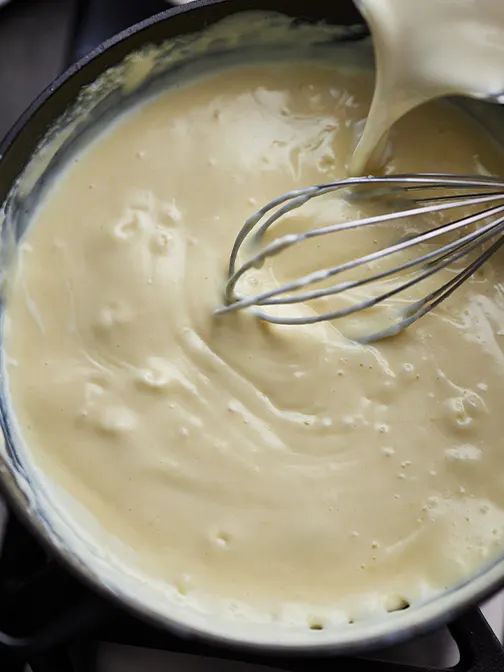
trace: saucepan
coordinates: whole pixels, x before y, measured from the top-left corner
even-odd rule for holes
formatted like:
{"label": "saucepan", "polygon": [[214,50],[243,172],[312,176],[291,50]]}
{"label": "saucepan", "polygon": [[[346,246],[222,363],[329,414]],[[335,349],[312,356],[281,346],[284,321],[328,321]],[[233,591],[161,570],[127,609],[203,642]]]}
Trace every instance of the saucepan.
{"label": "saucepan", "polygon": [[[173,46],[166,49],[163,58],[171,60],[171,81],[184,80],[191,59],[193,69],[201,62],[203,69],[210,51],[216,59],[224,54],[249,48],[254,39],[267,39],[251,30],[245,42],[238,36],[233,40],[214,39],[198,50],[186,48],[190,36],[212,27],[234,15],[255,10],[277,12],[294,18],[297,26],[325,23],[342,29],[338,32],[327,33],[326,39],[348,41],[367,39],[368,32],[352,0],[210,0],[194,2],[162,13],[129,29],[105,43],[59,77],[22,116],[0,146],[0,203],[6,203],[1,219],[0,278],[3,288],[8,281],[7,257],[22,235],[30,209],[43,190],[47,174],[64,159],[66,148],[85,142],[89,118],[97,118],[102,123],[115,114],[131,93],[155,80],[156,68],[148,57],[149,49],[167,42]],[[201,639],[221,646],[238,647],[284,654],[295,653],[322,653],[347,654],[388,646],[448,622],[460,612],[498,590],[504,582],[504,554],[479,572],[447,591],[401,610],[378,617],[363,618],[334,629],[293,633],[274,624],[240,623],[239,627],[220,622],[205,613],[194,614],[184,605],[172,606],[140,597],[125,574],[107,567],[106,559],[91,564],[69,521],[62,523],[63,513],[50,506],[32,476],[15,431],[8,403],[8,381],[4,373],[0,379],[0,420],[5,442],[0,451],[0,481],[3,492],[17,513],[67,567],[98,592],[139,616],[180,635]],[[128,82],[117,75],[122,68],[129,70]],[[270,46],[281,49],[280,42],[272,35]]]}

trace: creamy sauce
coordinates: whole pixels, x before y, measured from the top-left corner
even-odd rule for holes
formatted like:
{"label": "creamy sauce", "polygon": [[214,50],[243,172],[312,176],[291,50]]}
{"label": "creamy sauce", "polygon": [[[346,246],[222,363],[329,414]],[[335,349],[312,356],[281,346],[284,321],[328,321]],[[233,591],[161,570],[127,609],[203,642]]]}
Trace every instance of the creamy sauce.
{"label": "creamy sauce", "polygon": [[[440,308],[398,338],[367,348],[343,339],[335,322],[300,328],[267,327],[245,312],[224,318],[213,318],[213,310],[220,301],[229,252],[238,228],[257,207],[286,190],[343,177],[353,150],[355,124],[367,114],[373,88],[373,74],[310,62],[260,65],[226,71],[163,94],[127,115],[74,160],[43,201],[24,240],[6,314],[5,335],[12,400],[24,440],[38,468],[73,497],[130,550],[126,562],[146,580],[176,586],[180,594],[214,606],[231,599],[286,623],[330,624],[401,607],[463,579],[502,549],[504,539],[501,402],[504,392],[504,308],[502,260],[497,259]],[[502,151],[467,117],[440,102],[414,111],[396,125],[385,170],[403,172],[432,170],[504,174]],[[281,282],[310,263],[332,264],[360,250],[362,243],[383,245],[397,238],[397,227],[373,230],[373,240],[341,235],[279,257],[250,280],[259,283]],[[293,228],[355,215],[356,208],[338,200],[321,200],[287,222]]]}
{"label": "creamy sauce", "polygon": [[375,170],[380,164],[387,132],[398,119],[415,107],[435,98],[456,94],[463,94],[475,97],[504,101],[504,1],[496,0],[358,0],[357,5],[370,25],[376,54],[377,76],[376,88],[364,133],[351,160],[350,171],[356,175]]}

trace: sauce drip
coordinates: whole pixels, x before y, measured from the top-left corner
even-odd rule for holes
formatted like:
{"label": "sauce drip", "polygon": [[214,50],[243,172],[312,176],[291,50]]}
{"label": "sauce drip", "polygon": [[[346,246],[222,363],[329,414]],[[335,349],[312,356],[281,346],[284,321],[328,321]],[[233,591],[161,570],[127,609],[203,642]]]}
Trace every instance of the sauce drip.
{"label": "sauce drip", "polygon": [[355,175],[376,170],[380,165],[388,131],[399,119],[415,107],[439,97],[462,94],[478,98],[490,98],[504,102],[504,3],[499,0],[358,0],[357,5],[371,27],[375,51],[377,74],[375,91],[365,129],[350,163],[350,172]]}

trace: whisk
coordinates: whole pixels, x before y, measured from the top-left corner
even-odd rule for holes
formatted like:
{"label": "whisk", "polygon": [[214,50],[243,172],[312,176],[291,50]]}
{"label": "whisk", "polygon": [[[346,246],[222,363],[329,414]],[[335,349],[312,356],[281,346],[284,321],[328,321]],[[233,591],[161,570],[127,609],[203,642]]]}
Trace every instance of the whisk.
{"label": "whisk", "polygon": [[[248,219],[238,234],[231,252],[223,305],[214,310],[216,315],[224,315],[238,310],[251,309],[257,317],[271,323],[285,325],[303,325],[341,318],[378,305],[460,261],[466,262],[444,282],[418,299],[406,301],[394,323],[358,338],[359,342],[368,343],[397,334],[440,304],[482,266],[504,243],[504,179],[484,176],[426,173],[350,178],[289,192],[273,200]],[[404,237],[395,243],[331,267],[305,274],[293,281],[252,296],[237,293],[237,282],[251,269],[260,267],[266,260],[305,240],[351,230],[443,212],[448,213],[450,219],[414,235]],[[407,206],[399,210],[390,210],[385,213],[280,236],[268,244],[264,244],[265,234],[287,214],[299,208],[312,199],[345,189],[351,196],[368,198],[381,194],[399,194],[408,198]],[[351,290],[392,278],[399,275],[399,284],[383,288],[378,294],[328,312],[288,316],[269,314],[263,309],[268,306],[290,305],[342,294]],[[369,270],[370,264],[399,252],[410,251],[424,243],[435,244],[424,247],[419,254],[385,270]],[[311,287],[353,269],[368,270],[360,277],[317,288]],[[252,244],[250,255],[242,260],[246,240]],[[456,238],[442,244],[441,237],[452,233]]]}

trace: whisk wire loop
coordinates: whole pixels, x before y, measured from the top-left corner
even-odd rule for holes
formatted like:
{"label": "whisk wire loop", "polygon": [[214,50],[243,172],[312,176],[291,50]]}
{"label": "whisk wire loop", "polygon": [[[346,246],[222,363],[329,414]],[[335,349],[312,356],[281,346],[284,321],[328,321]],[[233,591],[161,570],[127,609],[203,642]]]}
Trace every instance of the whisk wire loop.
{"label": "whisk wire loop", "polygon": [[[360,342],[369,342],[397,333],[437,306],[483,265],[504,243],[504,179],[495,177],[425,173],[421,174],[351,178],[292,191],[273,200],[247,219],[237,236],[231,252],[224,304],[214,312],[219,315],[252,307],[257,317],[275,324],[292,325],[308,324],[341,318],[372,307],[405,291],[481,248],[482,252],[461,271],[419,300],[411,301],[402,311],[395,323],[385,329],[360,337]],[[249,271],[260,266],[268,259],[308,239],[412,218],[421,215],[428,216],[461,208],[474,208],[471,212],[417,234],[406,237],[393,244],[331,267],[308,273],[293,281],[253,296],[243,296],[236,292],[236,284]],[[400,196],[407,199],[407,206],[380,214],[337,223],[293,234],[284,234],[261,248],[265,234],[284,217],[313,199],[344,189],[349,201],[380,196]],[[261,307],[302,303],[339,294],[404,274],[399,283],[373,296],[333,311],[289,317],[265,313]],[[445,234],[457,234],[457,238],[384,270],[379,270],[358,279],[341,281],[328,287],[301,291],[305,288],[348,271],[367,266],[398,253],[413,251],[414,246],[437,243]],[[242,262],[240,258],[247,240],[253,253]],[[496,238],[487,250],[484,246]]]}

